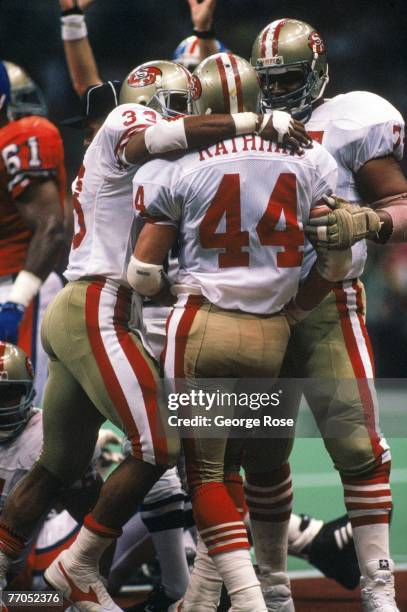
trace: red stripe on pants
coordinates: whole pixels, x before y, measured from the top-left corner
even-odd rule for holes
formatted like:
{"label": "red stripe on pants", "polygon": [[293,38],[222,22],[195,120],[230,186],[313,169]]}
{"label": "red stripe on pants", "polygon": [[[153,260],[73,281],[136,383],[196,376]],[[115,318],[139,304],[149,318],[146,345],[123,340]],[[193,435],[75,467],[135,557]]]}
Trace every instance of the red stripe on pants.
{"label": "red stripe on pants", "polygon": [[149,425],[153,445],[156,464],[163,465],[168,465],[168,450],[166,436],[160,420],[160,412],[158,404],[158,390],[157,383],[144,357],[132,339],[127,328],[117,322],[123,321],[126,317],[127,304],[119,289],[119,297],[117,301],[115,309],[114,324],[118,340],[127,359],[134,373],[141,390],[144,402],[144,406],[140,406],[140,410],[145,410]]}
{"label": "red stripe on pants", "polygon": [[374,412],[374,403],[366,374],[366,371],[359,350],[357,340],[354,333],[347,303],[347,294],[343,288],[335,288],[336,305],[339,313],[343,336],[348,354],[357,383],[360,396],[365,417],[365,421],[371,444],[374,455],[378,459],[381,455],[383,450],[380,444],[380,439],[377,433]]}
{"label": "red stripe on pants", "polygon": [[105,281],[92,282],[88,287],[86,292],[85,315],[86,324],[89,342],[100,373],[105,385],[106,390],[110,397],[126,430],[126,433],[132,443],[133,455],[140,459],[143,459],[140,439],[137,427],[134,421],[128,404],[112,364],[106,351],[99,327],[99,310],[101,293],[105,285]]}

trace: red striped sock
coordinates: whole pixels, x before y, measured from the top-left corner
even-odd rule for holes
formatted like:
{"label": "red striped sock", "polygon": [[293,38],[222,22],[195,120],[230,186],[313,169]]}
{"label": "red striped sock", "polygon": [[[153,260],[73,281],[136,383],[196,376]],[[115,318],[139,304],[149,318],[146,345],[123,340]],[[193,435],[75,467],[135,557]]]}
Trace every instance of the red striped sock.
{"label": "red striped sock", "polygon": [[195,521],[210,556],[237,549],[249,549],[249,544],[246,529],[239,513],[224,484],[219,482],[213,482],[200,485],[193,491],[192,502]]}
{"label": "red striped sock", "polygon": [[245,491],[247,504],[249,508],[251,519],[267,522],[284,522],[289,520],[291,513],[293,495],[290,467],[287,463],[277,469],[266,473],[261,473],[257,474],[251,473],[246,473]]}
{"label": "red striped sock", "polygon": [[246,498],[250,513],[252,533],[257,561],[262,575],[266,575],[270,572],[285,572],[287,568],[288,527],[291,514],[293,494],[291,476],[289,464],[287,463],[276,470],[259,474],[247,473],[245,487]]}
{"label": "red striped sock", "polygon": [[345,503],[353,529],[359,526],[377,524],[388,524],[389,520],[390,512],[392,508],[392,498],[389,480],[390,474],[390,461],[379,466],[365,478],[342,476],[342,481],[344,488],[344,493]]}
{"label": "red striped sock", "polygon": [[0,549],[4,554],[13,559],[18,558],[24,549],[25,545],[25,540],[16,534],[12,533],[8,528],[4,526],[0,526]]}
{"label": "red striped sock", "polygon": [[117,529],[108,527],[103,525],[95,520],[95,519],[90,512],[85,518],[83,524],[88,530],[97,535],[101,537],[110,538],[116,538],[120,537],[122,533],[122,529]]}

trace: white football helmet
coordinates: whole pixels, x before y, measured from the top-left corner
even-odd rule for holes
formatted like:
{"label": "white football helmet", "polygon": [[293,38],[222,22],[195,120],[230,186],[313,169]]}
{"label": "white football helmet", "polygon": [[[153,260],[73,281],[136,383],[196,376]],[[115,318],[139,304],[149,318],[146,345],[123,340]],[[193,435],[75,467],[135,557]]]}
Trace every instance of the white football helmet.
{"label": "white football helmet", "polygon": [[[258,34],[253,45],[251,62],[259,75],[263,94],[262,105],[265,110],[276,109],[289,112],[294,116],[303,119],[310,115],[312,111],[312,104],[322,96],[329,80],[326,53],[326,45],[317,30],[305,22],[293,19],[279,19],[269,24]],[[273,95],[273,82],[288,77],[290,73],[299,74],[301,85],[294,91],[284,95]]]}
{"label": "white football helmet", "polygon": [[121,89],[119,99],[120,104],[132,102],[148,106],[168,117],[186,114],[188,107],[188,90],[191,78],[190,72],[183,66],[174,62],[163,60],[145,62],[132,70],[124,80]]}
{"label": "white football helmet", "polygon": [[3,61],[4,65],[7,71],[11,87],[11,98],[8,108],[11,119],[17,119],[26,116],[34,115],[47,116],[47,105],[43,94],[40,89],[28,75],[24,69],[17,65],[8,61]]}

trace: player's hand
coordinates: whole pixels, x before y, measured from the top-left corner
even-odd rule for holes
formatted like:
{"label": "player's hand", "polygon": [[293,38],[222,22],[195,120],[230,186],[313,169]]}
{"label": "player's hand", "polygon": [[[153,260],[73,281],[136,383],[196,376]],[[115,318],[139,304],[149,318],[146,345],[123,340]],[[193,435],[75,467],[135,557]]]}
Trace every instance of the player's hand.
{"label": "player's hand", "polygon": [[261,116],[261,126],[257,133],[267,140],[271,140],[285,146],[287,146],[301,153],[304,147],[308,148],[312,147],[312,140],[308,135],[303,124],[292,117],[288,113],[281,111],[273,111],[272,115],[267,115]]}
{"label": "player's hand", "polygon": [[350,203],[334,194],[323,196],[326,206],[317,207],[312,210],[308,223],[305,227],[305,233],[313,245],[317,248],[323,248],[331,250],[342,250],[347,249],[357,242],[363,239],[373,239],[377,236],[382,224],[378,214],[371,208]]}
{"label": "player's hand", "polygon": [[84,11],[91,3],[92,5],[93,0],[59,0],[59,1],[61,12],[63,12],[77,8],[80,11]]}
{"label": "player's hand", "polygon": [[213,16],[216,5],[216,0],[188,0],[189,6],[190,6],[191,18],[193,25],[196,30],[207,31],[211,29],[213,22]]}
{"label": "player's hand", "polygon": [[17,344],[18,336],[18,327],[24,315],[25,309],[23,305],[12,302],[7,302],[0,304],[0,340],[9,342],[13,344]]}
{"label": "player's hand", "polygon": [[306,311],[302,309],[297,305],[295,297],[294,297],[284,306],[283,310],[283,314],[285,314],[288,323],[291,329],[293,327],[302,321],[310,314],[310,310]]}

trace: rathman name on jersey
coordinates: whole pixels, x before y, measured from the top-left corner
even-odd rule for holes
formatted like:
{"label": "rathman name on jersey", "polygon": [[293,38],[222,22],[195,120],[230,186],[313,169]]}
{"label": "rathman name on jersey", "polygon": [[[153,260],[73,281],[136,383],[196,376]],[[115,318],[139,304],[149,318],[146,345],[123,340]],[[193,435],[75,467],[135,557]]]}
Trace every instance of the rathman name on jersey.
{"label": "rathman name on jersey", "polygon": [[266,141],[254,135],[246,135],[238,138],[232,138],[228,140],[218,142],[217,144],[205,149],[199,150],[199,161],[204,161],[209,158],[236,153],[251,151],[254,151],[268,153],[279,153],[285,155],[299,157],[303,157],[306,153],[302,150],[296,150],[290,149],[272,141]]}

